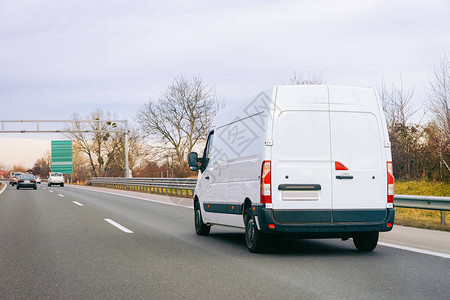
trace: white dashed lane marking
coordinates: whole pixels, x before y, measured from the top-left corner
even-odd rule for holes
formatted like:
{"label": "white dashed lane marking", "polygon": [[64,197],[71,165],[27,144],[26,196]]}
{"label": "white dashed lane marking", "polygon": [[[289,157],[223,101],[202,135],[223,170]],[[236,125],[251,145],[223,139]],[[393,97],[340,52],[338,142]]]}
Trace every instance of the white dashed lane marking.
{"label": "white dashed lane marking", "polygon": [[134,232],[125,227],[121,225],[110,219],[103,219],[106,221],[116,227],[124,232],[128,233],[132,233]]}

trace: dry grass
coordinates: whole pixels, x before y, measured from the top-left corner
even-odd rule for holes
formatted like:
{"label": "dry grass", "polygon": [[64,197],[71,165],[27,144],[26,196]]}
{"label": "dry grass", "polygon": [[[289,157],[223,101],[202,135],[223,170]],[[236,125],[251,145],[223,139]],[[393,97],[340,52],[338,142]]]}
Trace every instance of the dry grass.
{"label": "dry grass", "polygon": [[450,197],[450,184],[446,183],[439,182],[419,181],[409,181],[405,182],[395,182],[395,194],[406,195],[412,195],[433,196],[443,196]]}
{"label": "dry grass", "polygon": [[[446,212],[446,225],[441,225],[441,212],[434,210],[400,208],[396,208],[395,224],[413,227],[446,231],[450,231],[450,212]],[[438,182],[416,181],[410,181],[406,182],[395,182],[395,194],[410,195],[437,196],[445,196],[450,197],[450,184]]]}

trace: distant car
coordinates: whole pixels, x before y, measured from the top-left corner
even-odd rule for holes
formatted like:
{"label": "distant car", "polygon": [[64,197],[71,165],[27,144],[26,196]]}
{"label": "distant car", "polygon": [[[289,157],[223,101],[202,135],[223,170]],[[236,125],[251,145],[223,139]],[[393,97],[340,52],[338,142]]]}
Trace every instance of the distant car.
{"label": "distant car", "polygon": [[35,177],[36,181],[37,184],[41,184],[41,178],[38,176]]}
{"label": "distant car", "polygon": [[18,177],[23,173],[19,172],[11,172],[9,180],[10,184],[10,185],[14,186],[16,183],[17,185]]}
{"label": "distant car", "polygon": [[62,173],[56,172],[52,172],[54,173],[51,173],[48,179],[48,185],[49,187],[53,185],[60,185],[62,188],[64,185],[64,178]]}
{"label": "distant car", "polygon": [[18,178],[17,185],[17,189],[24,188],[28,187],[29,188],[37,189],[37,184],[34,175],[30,174],[21,174]]}

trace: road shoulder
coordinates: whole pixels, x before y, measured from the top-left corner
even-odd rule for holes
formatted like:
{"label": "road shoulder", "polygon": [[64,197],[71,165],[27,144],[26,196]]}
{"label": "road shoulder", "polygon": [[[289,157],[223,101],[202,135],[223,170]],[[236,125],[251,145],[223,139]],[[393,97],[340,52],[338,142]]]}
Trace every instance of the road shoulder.
{"label": "road shoulder", "polygon": [[139,192],[114,189],[98,187],[73,185],[71,184],[66,184],[66,187],[88,190],[113,194],[120,195],[137,199],[149,201],[162,203],[170,205],[181,206],[186,207],[193,208],[193,202],[192,198],[188,198],[172,196],[155,194]]}
{"label": "road shoulder", "polygon": [[450,255],[450,232],[441,231],[424,229],[396,225],[395,224],[393,230],[389,232],[381,233],[380,238],[381,242],[424,250],[442,253]]}

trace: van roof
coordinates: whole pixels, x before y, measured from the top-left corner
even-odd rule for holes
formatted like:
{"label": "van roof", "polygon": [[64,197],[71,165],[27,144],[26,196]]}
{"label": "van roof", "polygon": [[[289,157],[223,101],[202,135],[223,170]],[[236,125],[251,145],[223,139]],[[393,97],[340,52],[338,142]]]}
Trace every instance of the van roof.
{"label": "van roof", "polygon": [[354,91],[358,91],[364,93],[377,93],[373,88],[365,87],[346,86],[334,85],[276,85],[271,88],[264,90],[253,96],[240,101],[233,102],[232,104],[218,111],[213,123],[212,129],[214,129],[225,124],[227,124],[236,120],[229,120],[229,115],[237,116],[237,118],[245,118],[255,113],[259,110],[261,112],[269,108],[269,104],[271,103],[274,89],[288,89],[311,90],[314,86],[318,89],[335,89],[344,90],[349,92]]}
{"label": "van roof", "polygon": [[237,118],[244,118],[257,112],[263,111],[269,108],[266,104],[268,105],[271,101],[272,97],[273,87],[260,92],[254,95],[243,100],[234,102],[219,111],[214,119],[213,125],[213,129],[219,126],[235,121],[229,119],[229,115],[237,116]]}

